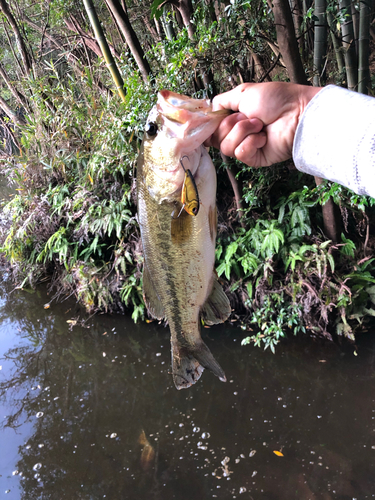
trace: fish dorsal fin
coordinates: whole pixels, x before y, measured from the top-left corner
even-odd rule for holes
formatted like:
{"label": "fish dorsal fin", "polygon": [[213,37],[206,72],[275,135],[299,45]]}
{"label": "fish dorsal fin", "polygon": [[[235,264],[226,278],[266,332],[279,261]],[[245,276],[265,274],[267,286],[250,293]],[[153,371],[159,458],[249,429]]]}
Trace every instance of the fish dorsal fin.
{"label": "fish dorsal fin", "polygon": [[147,310],[152,317],[157,319],[162,320],[165,316],[164,308],[156,291],[151,277],[148,269],[145,262],[144,264],[143,273],[143,295]]}
{"label": "fish dorsal fin", "polygon": [[213,285],[212,290],[204,305],[201,310],[201,315],[207,325],[211,325],[221,323],[225,321],[229,316],[231,312],[231,308],[229,300],[218,281],[216,275],[214,275],[213,280]]}

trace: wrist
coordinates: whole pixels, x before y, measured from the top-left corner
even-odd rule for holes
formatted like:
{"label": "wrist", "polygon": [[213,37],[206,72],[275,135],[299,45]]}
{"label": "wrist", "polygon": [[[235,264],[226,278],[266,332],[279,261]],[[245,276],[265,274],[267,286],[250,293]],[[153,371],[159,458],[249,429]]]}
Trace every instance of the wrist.
{"label": "wrist", "polygon": [[299,91],[299,108],[300,110],[299,114],[298,121],[299,122],[304,111],[309,103],[323,88],[324,87],[317,87],[301,85]]}

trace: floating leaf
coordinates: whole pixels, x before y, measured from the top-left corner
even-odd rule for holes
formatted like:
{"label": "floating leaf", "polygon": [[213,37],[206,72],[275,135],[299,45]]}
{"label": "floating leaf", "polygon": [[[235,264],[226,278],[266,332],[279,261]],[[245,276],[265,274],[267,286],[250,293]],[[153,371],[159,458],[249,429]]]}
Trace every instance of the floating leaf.
{"label": "floating leaf", "polygon": [[281,457],[283,457],[284,456],[282,452],[275,450],[274,449],[273,453],[278,456]]}

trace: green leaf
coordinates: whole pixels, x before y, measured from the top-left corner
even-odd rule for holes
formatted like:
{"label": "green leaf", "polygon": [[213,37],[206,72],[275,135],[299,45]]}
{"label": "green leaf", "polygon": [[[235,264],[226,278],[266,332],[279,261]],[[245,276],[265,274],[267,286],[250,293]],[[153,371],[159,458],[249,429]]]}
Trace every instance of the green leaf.
{"label": "green leaf", "polygon": [[226,262],[222,262],[216,269],[216,271],[219,277],[223,274],[226,268]]}
{"label": "green leaf", "polygon": [[166,3],[166,0],[154,0],[151,5],[151,18],[155,17],[157,21],[158,20],[159,20],[163,13],[161,6]]}
{"label": "green leaf", "polygon": [[327,253],[327,258],[330,264],[331,270],[333,274],[335,270],[335,262],[333,256],[331,254]]}
{"label": "green leaf", "polygon": [[228,262],[236,252],[238,248],[238,243],[236,242],[232,242],[227,248],[225,256],[225,260]]}

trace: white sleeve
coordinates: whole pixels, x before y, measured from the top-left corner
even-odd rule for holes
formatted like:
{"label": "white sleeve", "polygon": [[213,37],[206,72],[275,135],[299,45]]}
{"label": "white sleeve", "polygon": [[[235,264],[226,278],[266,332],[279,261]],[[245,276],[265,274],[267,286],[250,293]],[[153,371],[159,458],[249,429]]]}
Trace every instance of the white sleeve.
{"label": "white sleeve", "polygon": [[296,132],[293,147],[293,158],[296,168],[303,172],[339,183],[351,189],[357,193],[375,197],[375,98],[330,85],[323,89],[311,100],[301,116]]}

